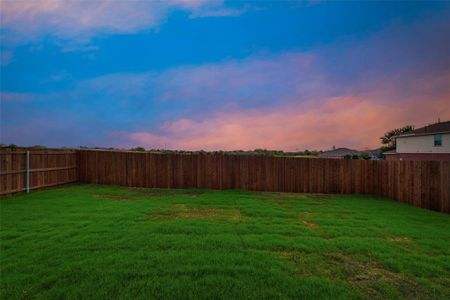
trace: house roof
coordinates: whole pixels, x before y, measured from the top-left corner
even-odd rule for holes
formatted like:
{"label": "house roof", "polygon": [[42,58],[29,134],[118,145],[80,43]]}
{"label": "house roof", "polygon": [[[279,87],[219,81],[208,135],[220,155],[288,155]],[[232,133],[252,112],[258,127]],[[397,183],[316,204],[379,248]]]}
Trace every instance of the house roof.
{"label": "house roof", "polygon": [[396,154],[397,153],[396,150],[390,150],[382,153],[384,154],[388,154],[388,155],[392,154]]}
{"label": "house roof", "polygon": [[363,153],[367,153],[369,155],[374,156],[378,156],[382,153],[381,148],[369,150],[365,150],[361,151],[347,148],[337,148],[337,149],[326,151],[319,154],[319,157],[324,158],[341,158],[346,156],[347,155],[359,155]]}
{"label": "house roof", "polygon": [[397,136],[400,137],[405,137],[421,135],[428,135],[441,133],[450,132],[450,121],[445,121],[447,122],[440,122],[425,126],[408,132],[404,134]]}
{"label": "house roof", "polygon": [[359,151],[362,153],[364,152],[370,154],[368,155],[373,155],[378,156],[382,153],[382,149],[380,148],[376,148],[378,149],[367,150]]}
{"label": "house roof", "polygon": [[359,151],[346,148],[339,148],[332,150],[323,152],[319,154],[319,157],[343,157],[346,155],[352,155],[356,154],[357,156],[360,152]]}

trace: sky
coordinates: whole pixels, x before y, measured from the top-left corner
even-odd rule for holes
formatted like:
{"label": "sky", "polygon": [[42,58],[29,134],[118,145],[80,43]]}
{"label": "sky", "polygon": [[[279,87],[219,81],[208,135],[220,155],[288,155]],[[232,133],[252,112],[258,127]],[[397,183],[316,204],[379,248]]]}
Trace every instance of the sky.
{"label": "sky", "polygon": [[380,137],[388,130],[410,124],[419,127],[441,120],[450,120],[450,2],[415,2],[241,1],[169,0],[165,1],[70,1],[54,0],[18,1],[0,0],[0,126],[0,143],[25,146],[40,145],[51,147],[102,147],[192,150],[249,150],[259,148],[294,151],[308,149],[326,150],[336,146],[363,150],[380,147]]}

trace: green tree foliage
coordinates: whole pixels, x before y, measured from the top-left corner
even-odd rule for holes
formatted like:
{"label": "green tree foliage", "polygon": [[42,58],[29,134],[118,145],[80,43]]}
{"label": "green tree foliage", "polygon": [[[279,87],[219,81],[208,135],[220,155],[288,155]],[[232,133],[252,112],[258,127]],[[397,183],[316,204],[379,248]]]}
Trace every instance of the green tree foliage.
{"label": "green tree foliage", "polygon": [[365,160],[369,160],[371,158],[370,154],[366,152],[362,152],[361,154],[360,152],[360,158]]}
{"label": "green tree foliage", "polygon": [[[224,150],[212,151],[199,150],[197,151],[180,150],[160,149],[146,149],[142,147],[134,147],[127,150],[134,151],[151,153],[174,154],[179,154],[192,155],[196,154],[203,155],[230,155],[253,156],[276,156],[299,157],[317,157],[322,151],[315,150],[293,151],[272,150],[268,149],[242,150],[222,151]],[[99,147],[79,146],[79,149],[111,150],[115,150],[119,151],[128,149],[123,149],[111,147]],[[0,144],[0,147],[15,148],[19,146],[13,144],[7,145]],[[47,147],[40,145],[36,145],[28,148],[33,149],[44,149]]]}
{"label": "green tree foliage", "polygon": [[380,138],[381,142],[384,146],[381,148],[383,152],[385,151],[394,150],[396,147],[396,141],[395,137],[397,136],[413,130],[415,128],[411,125],[406,125],[406,126],[388,131],[381,137]]}

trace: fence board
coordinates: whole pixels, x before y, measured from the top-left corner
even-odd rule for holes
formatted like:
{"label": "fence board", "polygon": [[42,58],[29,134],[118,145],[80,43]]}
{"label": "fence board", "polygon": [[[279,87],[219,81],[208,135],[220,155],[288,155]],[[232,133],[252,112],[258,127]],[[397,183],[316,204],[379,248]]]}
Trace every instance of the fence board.
{"label": "fence board", "polygon": [[[41,188],[63,184],[71,182],[75,182],[79,180],[78,168],[79,168],[78,151],[44,150],[30,150],[30,190],[40,189]],[[4,196],[24,191],[26,190],[26,152],[22,149],[8,149],[0,149],[0,195]]]}
{"label": "fence board", "polygon": [[85,182],[115,184],[133,187],[164,188],[184,188],[243,189],[259,191],[289,192],[360,194],[372,194],[391,198],[403,203],[444,212],[450,212],[450,162],[412,161],[373,161],[297,158],[283,157],[207,155],[201,154],[196,155],[162,154],[80,150],[80,181]]}

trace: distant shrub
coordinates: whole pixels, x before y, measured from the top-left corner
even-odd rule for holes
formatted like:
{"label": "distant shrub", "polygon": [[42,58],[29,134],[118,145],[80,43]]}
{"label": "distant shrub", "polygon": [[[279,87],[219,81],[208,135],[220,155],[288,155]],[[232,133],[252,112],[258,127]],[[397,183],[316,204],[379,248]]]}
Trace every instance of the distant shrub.
{"label": "distant shrub", "polygon": [[132,151],[138,151],[142,152],[146,151],[146,149],[142,147],[137,147],[129,149]]}
{"label": "distant shrub", "polygon": [[372,157],[368,154],[370,153],[364,152],[363,152],[360,154],[360,158],[366,160],[368,160]]}

